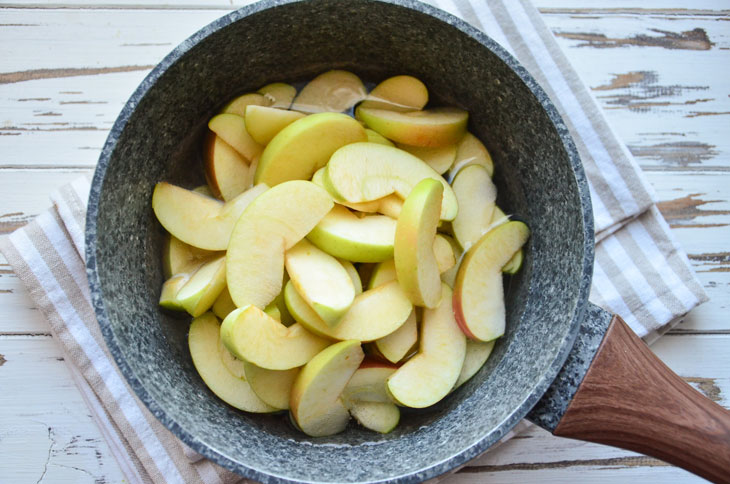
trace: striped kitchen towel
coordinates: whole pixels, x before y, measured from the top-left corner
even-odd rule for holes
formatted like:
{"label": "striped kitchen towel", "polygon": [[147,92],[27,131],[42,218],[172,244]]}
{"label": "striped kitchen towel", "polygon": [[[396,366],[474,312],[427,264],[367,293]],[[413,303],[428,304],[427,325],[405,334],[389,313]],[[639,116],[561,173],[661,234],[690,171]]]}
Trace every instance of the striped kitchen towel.
{"label": "striped kitchen towel", "polygon": [[[692,271],[687,257],[671,236],[667,225],[656,208],[652,192],[631,156],[610,129],[586,87],[581,83],[537,13],[528,1],[488,0],[440,0],[429,2],[462,18],[493,37],[514,54],[538,80],[556,104],[572,133],[586,168],[596,217],[596,258],[591,300],[622,317],[639,335],[650,341],[707,298]],[[156,420],[132,392],[107,351],[91,305],[84,264],[84,222],[90,181],[84,177],[52,194],[54,207],[23,228],[0,240],[0,248],[47,319],[83,396],[130,483],[229,483],[242,481],[239,477],[202,458],[187,448]],[[510,435],[525,427],[523,422]]]}

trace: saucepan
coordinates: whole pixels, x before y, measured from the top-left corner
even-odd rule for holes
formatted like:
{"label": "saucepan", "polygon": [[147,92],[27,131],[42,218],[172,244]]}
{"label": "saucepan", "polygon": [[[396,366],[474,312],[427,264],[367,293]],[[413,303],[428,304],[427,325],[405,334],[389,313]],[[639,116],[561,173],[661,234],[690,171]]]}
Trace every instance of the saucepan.
{"label": "saucepan", "polygon": [[[151,72],[125,105],[105,144],[93,181],[87,221],[87,267],[94,307],[109,349],[130,385],[154,416],[192,449],[240,475],[263,482],[419,482],[457,468],[485,451],[525,417],[558,435],[618,446],[649,454],[716,481],[730,481],[730,413],[700,395],[664,366],[620,320],[588,302],[594,252],[594,231],[588,185],[570,134],[550,100],[524,68],[487,35],[446,13],[415,1],[337,0],[284,1],[266,0],[223,16],[182,43]],[[187,345],[188,322],[159,311],[157,300],[162,281],[161,254],[164,235],[149,205],[154,185],[161,179],[192,188],[204,180],[200,154],[207,121],[227,100],[274,81],[300,82],[330,69],[346,69],[373,83],[396,74],[410,74],[426,82],[434,103],[462,107],[470,112],[469,130],[483,140],[493,157],[500,205],[531,227],[523,269],[506,284],[507,330],[484,367],[470,381],[432,408],[405,413],[398,428],[384,436],[353,426],[332,437],[310,438],[295,429],[284,415],[248,415],[224,404],[206,388],[193,367]]]}

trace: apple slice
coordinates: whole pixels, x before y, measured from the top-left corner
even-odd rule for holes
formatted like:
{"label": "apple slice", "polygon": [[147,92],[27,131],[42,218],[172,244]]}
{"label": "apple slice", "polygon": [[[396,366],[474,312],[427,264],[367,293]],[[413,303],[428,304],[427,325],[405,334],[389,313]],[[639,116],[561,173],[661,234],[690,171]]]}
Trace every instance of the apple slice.
{"label": "apple slice", "polygon": [[152,198],[152,207],[158,219],[164,228],[181,241],[198,248],[214,251],[225,250],[228,246],[234,226],[241,215],[251,202],[269,188],[264,184],[257,185],[225,204],[217,200],[195,192],[164,182],[159,182],[155,187]]}
{"label": "apple slice", "polygon": [[[226,318],[228,314],[229,314],[237,308],[230,295],[230,293],[226,287],[217,298],[212,307],[212,311],[218,318],[222,320]],[[278,321],[282,321],[282,313],[275,300],[264,309],[264,312]]]}
{"label": "apple slice", "polygon": [[463,255],[463,251],[457,242],[451,237],[439,233],[437,237],[441,237],[448,242],[451,247],[455,260],[455,264],[450,268],[444,272],[441,273],[441,280],[452,288],[454,287],[455,282],[458,272]]}
{"label": "apple slice", "polygon": [[250,135],[247,130],[244,117],[234,114],[225,113],[214,116],[208,123],[208,128],[237,151],[242,156],[247,160],[251,160],[260,155],[263,149]]}
{"label": "apple slice", "polygon": [[286,83],[277,82],[269,84],[256,91],[265,97],[269,106],[276,108],[289,109],[290,106],[296,94],[296,88]]}
{"label": "apple slice", "polygon": [[354,285],[348,272],[336,258],[321,250],[305,239],[303,239],[286,252],[285,259],[286,269],[292,283],[298,292],[312,309],[331,327],[335,327],[354,301],[355,295]]}
{"label": "apple slice", "polygon": [[173,276],[163,283],[159,300],[159,305],[167,309],[177,311],[184,311],[185,309],[177,298],[178,291],[186,284],[191,275],[182,273]]}
{"label": "apple slice", "polygon": [[436,234],[433,245],[433,251],[439,273],[440,275],[452,268],[456,263],[456,258],[450,242],[441,234]]}
{"label": "apple slice", "polygon": [[277,411],[278,409],[267,404],[257,397],[247,382],[231,374],[222,361],[219,354],[220,325],[213,313],[206,313],[192,320],[188,336],[188,343],[193,363],[205,384],[220,398],[225,402],[234,407],[248,412],[265,413]]}
{"label": "apple slice", "polygon": [[394,258],[398,282],[414,305],[434,308],[439,305],[442,292],[439,268],[434,253],[434,242],[441,209],[443,186],[433,179],[424,179],[416,185],[404,203],[403,209],[397,223],[394,248]]}
{"label": "apple slice", "polygon": [[486,342],[503,336],[505,328],[505,309],[501,269],[529,238],[529,229],[523,222],[511,221],[492,230],[486,234],[467,252],[459,270],[454,289],[453,298],[454,315],[461,329],[469,338]]}
{"label": "apple slice", "polygon": [[287,370],[272,370],[261,368],[249,362],[244,362],[245,377],[253,390],[260,399],[273,407],[281,409],[289,409],[289,405],[291,394],[291,388],[300,370],[299,368],[295,368]]}
{"label": "apple slice", "polygon": [[358,340],[347,340],[329,346],[309,361],[302,369],[292,385],[290,404],[291,414],[298,427],[307,434],[314,437],[332,435],[344,430],[349,420],[349,413],[340,400],[339,396],[365,356]]}
{"label": "apple slice", "polygon": [[315,171],[324,166],[336,150],[345,145],[368,139],[364,129],[356,120],[344,114],[334,113],[321,113],[304,117],[283,128],[267,145],[260,157],[254,178],[255,183],[266,183],[272,186],[285,181],[298,179],[307,180],[311,178]]}
{"label": "apple slice", "polygon": [[230,352],[225,346],[219,337],[218,351],[221,359],[224,365],[234,377],[246,380],[245,374],[244,363],[243,361],[238,359],[233,355]]}
{"label": "apple slice", "polygon": [[379,203],[377,211],[394,219],[397,219],[400,215],[403,205],[403,200],[398,195],[392,194],[379,199]]}
{"label": "apple slice", "polygon": [[225,287],[226,281],[226,260],[225,256],[220,256],[204,264],[192,275],[184,286],[179,291],[176,297],[182,307],[190,314],[194,317],[200,316],[211,308],[213,304]]}
{"label": "apple slice", "polygon": [[477,164],[483,166],[492,177],[494,170],[493,162],[490,154],[480,140],[472,134],[467,132],[458,145],[456,158],[449,174],[449,179],[453,180],[457,173],[463,168],[472,164]]}
{"label": "apple slice", "polygon": [[352,402],[359,401],[387,403],[393,403],[389,395],[386,386],[387,379],[399,368],[393,364],[380,362],[372,359],[364,359],[345,386],[340,397],[344,404],[349,407]]}
{"label": "apple slice", "polygon": [[329,345],[329,341],[312,334],[298,324],[287,327],[274,319],[255,306],[249,305],[232,311],[224,320],[221,327],[221,337],[226,347],[236,358],[247,361],[263,368],[274,370],[286,370],[304,365],[315,355]]}
{"label": "apple slice", "polygon": [[332,199],[325,190],[310,182],[297,180],[280,184],[270,189],[255,199],[239,218],[232,232],[227,254],[228,260],[228,271],[227,275],[228,287],[234,302],[239,308],[251,304],[261,308],[266,306],[281,292],[284,272],[284,252],[292,247],[298,242],[329,212],[333,205]]}
{"label": "apple slice", "polygon": [[439,181],[444,187],[443,200],[440,216],[442,220],[451,220],[456,216],[458,209],[458,202],[449,184],[429,166],[418,158],[400,149],[374,143],[362,142],[350,144],[339,149],[332,155],[323,176],[325,186],[335,198],[349,202],[367,202],[380,199],[394,193],[403,200],[408,196],[415,185],[425,178]]}
{"label": "apple slice", "polygon": [[436,147],[456,144],[460,141],[466,132],[468,117],[468,112],[457,108],[437,108],[403,113],[390,110],[362,107],[357,108],[356,115],[370,128],[387,138],[393,141],[413,146]]}
{"label": "apple slice", "polygon": [[257,105],[266,106],[270,104],[270,101],[261,93],[247,93],[235,98],[222,108],[221,113],[230,114],[234,114],[243,117],[245,114],[246,107],[250,105]]}
{"label": "apple slice", "polygon": [[352,403],[349,407],[349,412],[357,421],[361,425],[366,428],[383,434],[391,432],[395,428],[399,422],[400,416],[400,410],[394,403],[370,402],[364,402],[358,401]]}
{"label": "apple slice", "polygon": [[204,160],[206,177],[215,197],[228,201],[242,193],[248,188],[249,168],[249,162],[220,137],[210,131],[206,139],[204,150]]}
{"label": "apple slice", "polygon": [[298,112],[279,109],[272,107],[251,105],[246,108],[245,121],[247,130],[253,139],[258,143],[262,145],[267,145],[275,135],[279,133],[284,128],[299,119],[303,118],[305,114]]}
{"label": "apple slice", "polygon": [[363,293],[363,288],[359,273],[353,264],[349,261],[342,259],[338,259],[338,260],[346,270],[352,281],[356,296]]}
{"label": "apple slice", "polygon": [[457,153],[457,145],[449,145],[437,147],[427,147],[411,146],[403,144],[398,144],[397,147],[416,156],[434,169],[437,173],[442,174],[448,171],[455,161]]}
{"label": "apple slice", "polygon": [[422,82],[413,76],[403,75],[399,75],[387,79],[378,84],[370,93],[360,106],[362,107],[384,109],[402,112],[421,110],[427,104],[429,97],[427,88]]}
{"label": "apple slice", "polygon": [[389,146],[395,146],[391,141],[371,129],[365,129],[367,136],[367,141],[370,142],[381,144]]}
{"label": "apple slice", "polygon": [[405,323],[411,312],[413,307],[396,280],[365,292],[355,298],[352,305],[336,327],[331,328],[309,307],[290,282],[285,286],[284,294],[287,307],[294,318],[309,330],[317,335],[338,340],[356,339],[365,342],[376,340],[393,332]]}
{"label": "apple slice", "polygon": [[393,257],[393,245],[395,237],[396,221],[389,217],[382,215],[370,215],[360,218],[341,205],[335,205],[332,209],[314,228],[306,237],[321,249],[334,256],[355,262],[379,262]]}
{"label": "apple slice", "polygon": [[491,227],[497,194],[497,189],[485,168],[480,165],[471,165],[462,169],[455,178],[452,185],[458,201],[460,209],[456,217],[452,222],[452,228],[457,241],[466,251],[484,235]]}
{"label": "apple slice", "polygon": [[403,364],[387,381],[388,389],[392,397],[402,405],[417,408],[422,408],[435,404],[450,392],[457,380],[462,368],[466,351],[466,337],[456,323],[452,309],[452,290],[445,284],[441,284],[442,294],[440,306],[434,309],[424,309],[423,314],[419,353]]}
{"label": "apple slice", "polygon": [[[524,256],[524,252],[521,248],[515,254],[505,265],[502,269],[502,272],[511,275],[516,274],[521,268]],[[509,216],[504,213],[499,207],[495,205],[491,225],[493,228],[509,221]]]}
{"label": "apple slice", "polygon": [[163,271],[166,278],[170,278],[175,275],[185,273],[192,273],[205,261],[211,259],[219,254],[213,251],[209,251],[197,248],[183,242],[172,235],[168,234],[163,249]]}
{"label": "apple slice", "polygon": [[300,92],[292,103],[291,109],[308,113],[334,112],[339,113],[349,109],[368,95],[360,78],[351,72],[340,70],[332,70],[319,75],[311,80]]}
{"label": "apple slice", "polygon": [[472,377],[479,371],[491,354],[496,340],[485,342],[475,341],[468,338],[466,346],[466,354],[461,372],[454,387],[456,389]]}
{"label": "apple slice", "polygon": [[397,280],[397,277],[394,259],[392,259],[385,261],[378,264],[373,268],[368,285],[368,289],[372,289],[380,286],[386,283]]}
{"label": "apple slice", "polygon": [[414,310],[404,324],[392,333],[379,339],[374,342],[375,346],[382,356],[391,362],[396,363],[400,361],[409,354],[417,342],[418,334],[416,313]]}

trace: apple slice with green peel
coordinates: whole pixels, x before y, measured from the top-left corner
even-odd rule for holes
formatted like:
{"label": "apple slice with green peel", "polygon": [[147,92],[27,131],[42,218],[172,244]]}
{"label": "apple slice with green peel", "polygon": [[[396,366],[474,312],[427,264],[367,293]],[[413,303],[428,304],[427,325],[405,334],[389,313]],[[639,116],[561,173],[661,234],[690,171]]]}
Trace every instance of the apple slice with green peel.
{"label": "apple slice with green peel", "polygon": [[238,359],[233,355],[230,352],[225,346],[220,338],[219,339],[218,350],[224,365],[233,376],[241,379],[246,380],[245,374],[244,363],[243,361]]}
{"label": "apple slice with green peel", "polygon": [[368,289],[373,289],[389,282],[397,280],[397,277],[394,259],[391,259],[386,261],[379,263],[373,268],[368,285]]}
{"label": "apple slice with green peel", "polygon": [[434,252],[434,244],[442,201],[443,187],[440,183],[432,179],[424,179],[416,185],[404,202],[403,208],[397,223],[394,248],[394,256],[397,278],[402,288],[414,305],[433,308],[439,305],[442,292],[439,269]]}
{"label": "apple slice with green peel", "polygon": [[[521,248],[505,265],[502,269],[502,272],[511,275],[516,274],[521,268],[524,256],[524,252]],[[499,207],[495,205],[495,208],[490,226],[495,227],[509,221],[509,216],[504,213]]]}
{"label": "apple slice with green peel", "polygon": [[263,368],[274,370],[286,370],[304,365],[315,355],[329,345],[329,341],[312,334],[298,324],[287,327],[274,319],[255,306],[249,305],[233,311],[226,317],[221,326],[221,338],[227,349],[238,359],[247,361]]}
{"label": "apple slice with green peel", "polygon": [[501,269],[524,244],[529,237],[530,231],[523,222],[512,221],[493,229],[483,236],[466,254],[458,273],[453,294],[453,307],[456,320],[464,333],[470,338],[481,341],[490,341],[503,335],[505,328],[505,308]]}
{"label": "apple slice with green peel", "polygon": [[219,319],[224,320],[227,316],[229,314],[237,308],[230,295],[230,293],[226,286],[222,291],[214,303],[212,307],[212,311]]}
{"label": "apple slice with green peel", "polygon": [[249,362],[244,362],[245,377],[258,397],[263,401],[272,406],[281,409],[289,409],[289,405],[292,385],[301,369],[295,368],[287,370],[272,370],[261,368]]}
{"label": "apple slice with green peel", "polygon": [[245,411],[259,413],[267,413],[279,410],[267,404],[258,398],[246,381],[235,376],[228,370],[221,359],[219,349],[220,325],[216,317],[211,313],[206,313],[192,320],[188,335],[188,343],[193,363],[205,384],[223,401],[234,407]]}
{"label": "apple slice with green peel", "polygon": [[298,427],[307,434],[314,437],[332,435],[344,430],[349,420],[349,414],[339,398],[341,393],[365,356],[359,342],[355,340],[347,340],[332,345],[320,352],[303,367],[292,385],[290,403],[291,413]]}
{"label": "apple slice with green peel", "polygon": [[360,78],[351,72],[340,70],[331,70],[316,77],[303,87],[292,103],[291,109],[308,113],[314,113],[329,112],[342,113],[367,97],[367,92]]}
{"label": "apple slice with green peel", "polygon": [[247,130],[253,139],[258,143],[262,145],[267,145],[271,140],[277,134],[284,128],[299,119],[303,118],[305,114],[295,111],[291,111],[263,106],[251,105],[246,107],[245,121]]}
{"label": "apple slice with green peel", "polygon": [[309,307],[290,282],[285,286],[284,294],[287,307],[294,318],[314,334],[337,340],[356,339],[363,342],[374,341],[395,331],[404,324],[411,312],[413,307],[411,303],[396,281],[391,282],[364,292],[355,298],[352,305],[336,327],[331,328]]}
{"label": "apple slice with green peel", "polygon": [[269,106],[276,108],[289,109],[290,106],[296,94],[296,89],[295,87],[285,83],[278,82],[269,84],[256,91],[265,97]]}
{"label": "apple slice with green peel", "polygon": [[208,123],[208,127],[212,131],[233,148],[247,160],[251,160],[261,154],[263,147],[252,138],[247,130],[244,117],[234,114],[225,113],[214,116]]}
{"label": "apple slice with green peel", "polygon": [[224,106],[221,111],[222,114],[234,114],[243,117],[245,114],[246,107],[250,105],[258,105],[265,106],[270,105],[270,101],[261,93],[248,93],[237,97]]}
{"label": "apple slice with green peel", "polygon": [[160,306],[170,310],[179,311],[186,311],[177,297],[179,290],[186,284],[191,275],[182,273],[173,276],[163,283],[159,301]]}
{"label": "apple slice with green peel", "polygon": [[266,183],[272,186],[285,181],[298,179],[307,180],[313,176],[314,172],[326,164],[334,152],[343,146],[368,139],[364,129],[356,120],[344,114],[336,113],[320,113],[301,118],[282,129],[268,144],[261,155],[254,178],[255,183]]}
{"label": "apple slice with green peel", "polygon": [[359,401],[389,403],[393,403],[389,395],[386,386],[387,379],[396,371],[398,367],[392,364],[378,361],[371,358],[367,358],[362,361],[359,367],[354,373],[343,390],[340,397],[344,404],[349,407],[352,402]]}
{"label": "apple slice with green peel", "polygon": [[397,363],[410,353],[412,349],[417,342],[418,336],[417,320],[415,311],[413,311],[404,324],[394,332],[375,341],[374,343],[377,349],[383,357],[393,363]]}
{"label": "apple slice with green peel", "polygon": [[441,234],[436,234],[434,241],[433,248],[435,258],[439,273],[442,274],[452,268],[456,263],[456,258],[451,245],[447,239]]}
{"label": "apple slice with green peel", "polygon": [[255,199],[239,218],[232,232],[227,254],[228,260],[227,282],[232,298],[239,308],[251,304],[264,308],[281,292],[284,274],[284,252],[300,241],[331,210],[333,203],[331,196],[323,189],[311,182],[298,180],[283,183],[270,189]]}
{"label": "apple slice with green peel", "polygon": [[422,408],[435,404],[450,392],[457,380],[462,368],[466,351],[466,338],[455,321],[452,306],[452,290],[445,284],[441,284],[442,294],[440,306],[434,309],[424,309],[423,313],[419,352],[402,365],[387,381],[388,389],[392,397],[399,403],[409,407]]}
{"label": "apple slice with green peel", "polygon": [[354,285],[348,272],[336,258],[318,248],[304,238],[285,253],[285,261],[286,269],[292,283],[298,292],[312,309],[331,327],[335,327],[352,304],[355,297]]}
{"label": "apple slice with green peel", "polygon": [[321,249],[334,256],[355,262],[380,262],[393,257],[393,245],[395,237],[396,221],[389,217],[382,215],[368,215],[360,218],[343,206],[336,204],[332,209],[306,237]]}
{"label": "apple slice with green peel", "polygon": [[187,282],[178,292],[176,298],[185,310],[194,317],[199,316],[210,309],[218,297],[225,287],[226,281],[226,260],[225,256],[220,256],[210,261],[205,263],[196,271],[192,274]]}
{"label": "apple slice with green peel", "polygon": [[449,179],[453,180],[456,175],[460,170],[469,165],[474,164],[483,166],[492,177],[494,170],[494,165],[490,154],[480,140],[472,134],[467,132],[459,143],[457,150],[456,158],[449,173]]}
{"label": "apple slice with green peel", "polygon": [[450,245],[454,255],[455,263],[451,268],[441,273],[441,280],[452,288],[454,287],[455,282],[458,272],[463,255],[463,251],[457,242],[453,238],[443,234],[438,234],[438,236],[443,237]]}
{"label": "apple slice with green peel", "polygon": [[364,107],[360,106],[356,111],[356,115],[370,128],[392,141],[413,146],[434,147],[453,145],[459,142],[465,134],[468,121],[468,112],[457,108],[436,108],[419,111],[399,112],[389,110]]}
{"label": "apple slice with green peel", "polygon": [[485,168],[480,165],[471,165],[462,169],[454,179],[452,186],[458,200],[460,209],[456,217],[452,222],[452,228],[456,239],[466,251],[482,237],[491,227],[497,194],[497,189]]}
{"label": "apple slice with green peel", "polygon": [[367,141],[369,142],[381,144],[389,146],[395,146],[391,141],[371,129],[365,129],[367,136]]}
{"label": "apple slice with green peel", "polygon": [[249,167],[248,161],[218,136],[211,132],[206,139],[204,151],[204,160],[206,177],[215,197],[228,201],[234,198],[248,189]]}
{"label": "apple slice with green peel", "polygon": [[225,250],[228,246],[234,226],[243,212],[253,200],[269,188],[264,184],[257,185],[232,200],[225,203],[198,193],[164,182],[159,182],[155,187],[152,198],[152,207],[159,221],[165,229],[178,239],[197,248],[214,251]]}
{"label": "apple slice with green peel", "polygon": [[427,88],[420,80],[412,76],[404,75],[399,75],[387,79],[378,84],[370,93],[360,106],[370,108],[376,108],[402,112],[421,110],[427,104],[429,97]]}
{"label": "apple slice with green peel", "polygon": [[347,145],[334,152],[322,177],[326,188],[335,198],[349,202],[367,202],[380,199],[389,195],[394,194],[404,201],[415,185],[425,178],[436,180],[441,183],[444,188],[440,219],[451,220],[457,215],[458,203],[450,185],[428,165],[418,158],[400,149],[374,143],[361,142]]}
{"label": "apple slice with green peel", "polygon": [[355,267],[350,261],[342,259],[338,259],[338,260],[346,270],[352,281],[356,296],[363,293],[363,289],[362,282],[359,273]]}
{"label": "apple slice with green peel", "polygon": [[457,145],[449,145],[438,147],[425,147],[411,146],[403,144],[397,144],[398,148],[413,154],[433,168],[437,173],[442,174],[448,171],[455,161],[457,153]]}
{"label": "apple slice with green peel", "polygon": [[385,434],[390,432],[396,427],[399,422],[400,416],[400,410],[394,403],[370,402],[364,402],[358,401],[352,403],[349,407],[349,411],[359,424],[370,430]]}
{"label": "apple slice with green peel", "polygon": [[456,389],[475,375],[488,359],[492,352],[495,341],[483,342],[468,339],[466,346],[466,354],[461,372],[453,388]]}
{"label": "apple slice with green peel", "polygon": [[205,261],[211,259],[219,254],[214,251],[209,251],[197,248],[183,242],[172,235],[168,234],[163,249],[163,271],[166,278],[170,278],[175,275],[185,273],[192,273]]}

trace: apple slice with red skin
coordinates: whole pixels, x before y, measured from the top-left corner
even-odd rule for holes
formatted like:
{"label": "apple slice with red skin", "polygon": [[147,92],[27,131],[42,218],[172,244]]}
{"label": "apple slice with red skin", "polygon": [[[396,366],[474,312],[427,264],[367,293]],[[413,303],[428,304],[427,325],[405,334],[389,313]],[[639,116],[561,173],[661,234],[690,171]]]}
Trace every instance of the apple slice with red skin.
{"label": "apple slice with red skin", "polygon": [[459,326],[469,338],[481,341],[490,341],[503,335],[505,328],[505,308],[501,269],[525,243],[529,237],[530,231],[524,223],[517,221],[512,221],[493,229],[483,236],[467,253],[459,270],[453,292],[453,303],[454,315]]}
{"label": "apple slice with red skin", "polygon": [[248,188],[249,172],[249,161],[241,155],[235,149],[214,133],[209,132],[206,138],[204,149],[204,159],[206,178],[215,197],[228,201],[234,198]]}

